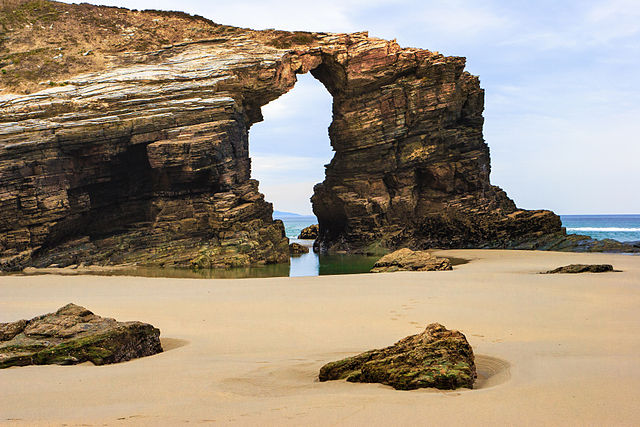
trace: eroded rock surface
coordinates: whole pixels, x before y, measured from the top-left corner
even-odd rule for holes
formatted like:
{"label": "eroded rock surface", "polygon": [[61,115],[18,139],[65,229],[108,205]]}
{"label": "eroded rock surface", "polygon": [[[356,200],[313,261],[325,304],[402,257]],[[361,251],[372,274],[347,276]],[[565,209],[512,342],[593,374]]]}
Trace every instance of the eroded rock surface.
{"label": "eroded rock surface", "polygon": [[305,246],[295,242],[289,244],[289,246],[290,254],[295,255],[299,255],[307,253],[309,253],[309,248]]}
{"label": "eroded rock surface", "polygon": [[429,387],[433,387],[441,389],[472,388],[476,377],[476,371],[473,351],[463,334],[458,331],[448,330],[437,322],[427,326],[426,330],[422,333],[404,338],[392,346],[378,350],[373,350],[351,357],[324,365],[319,372],[319,381],[346,379],[351,382],[380,383],[392,386],[396,389],[405,390]]}
{"label": "eroded rock surface", "polygon": [[97,365],[117,363],[162,352],[162,347],[159,339],[160,331],[149,324],[138,322],[118,322],[113,319],[100,317],[83,307],[72,304],[68,304],[54,313],[39,316],[32,319],[0,324],[0,368],[15,366],[53,364],[68,365],[89,361]]}
{"label": "eroded rock surface", "polygon": [[609,264],[570,264],[572,265],[563,266],[546,272],[543,274],[569,273],[586,273],[584,272],[593,273],[609,272],[614,271],[613,266]]}
{"label": "eroded rock surface", "polygon": [[437,257],[426,251],[413,251],[407,248],[403,248],[381,257],[374,265],[370,272],[375,273],[401,271],[425,271],[448,270],[453,270],[449,259]]}
{"label": "eroded rock surface", "polygon": [[566,236],[558,216],[548,211],[520,211],[501,189],[490,184],[489,149],[482,136],[484,93],[477,78],[464,70],[465,59],[423,49],[400,47],[396,42],[369,37],[367,33],[338,34],[248,30],[219,25],[205,19],[178,13],[128,11],[124,9],[34,1],[10,0],[0,10],[0,84],[0,270],[16,270],[29,266],[130,263],[203,268],[287,262],[289,249],[282,222],[272,220],[272,209],[252,179],[247,136],[252,124],[262,120],[261,107],[293,88],[297,74],[311,72],[333,96],[333,121],[328,132],[336,155],[327,167],[325,181],[315,187],[312,204],[320,225],[316,248],[322,251],[369,252],[376,248],[481,247],[536,249],[640,251],[637,247],[609,244],[598,247],[592,239]]}
{"label": "eroded rock surface", "polygon": [[304,239],[315,240],[318,236],[318,232],[319,228],[318,224],[313,224],[301,230],[300,235],[299,233],[298,239]]}

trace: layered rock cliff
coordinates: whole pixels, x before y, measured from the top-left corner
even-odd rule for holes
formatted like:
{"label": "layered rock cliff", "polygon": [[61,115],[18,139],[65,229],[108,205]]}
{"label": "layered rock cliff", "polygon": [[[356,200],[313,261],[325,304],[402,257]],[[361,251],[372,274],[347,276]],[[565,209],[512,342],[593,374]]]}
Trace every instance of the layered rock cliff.
{"label": "layered rock cliff", "polygon": [[319,221],[318,247],[322,250],[371,251],[402,246],[571,248],[576,242],[566,240],[559,218],[550,211],[520,211],[502,190],[490,184],[489,150],[482,136],[483,91],[477,78],[464,71],[465,58],[449,57],[423,49],[401,48],[397,43],[357,34],[296,33],[246,30],[218,25],[205,19],[182,14],[65,4],[42,1],[12,1],[0,14],[0,257],[0,269],[84,263],[108,264],[127,263],[186,266],[202,268],[288,261],[288,244],[281,221],[272,220],[272,207],[258,191],[258,183],[252,179],[248,150],[250,125],[262,119],[260,107],[292,89],[298,73],[311,72],[333,96],[333,121],[329,131],[335,157],[327,168],[325,181],[315,187],[312,204]]}

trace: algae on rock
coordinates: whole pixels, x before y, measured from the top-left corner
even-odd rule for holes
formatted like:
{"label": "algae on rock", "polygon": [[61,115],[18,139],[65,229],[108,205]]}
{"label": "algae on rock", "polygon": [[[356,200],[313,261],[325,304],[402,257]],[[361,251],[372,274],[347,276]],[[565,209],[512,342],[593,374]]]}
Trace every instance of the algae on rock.
{"label": "algae on rock", "polygon": [[323,381],[345,379],[351,382],[376,383],[386,384],[400,390],[408,390],[429,387],[441,389],[472,388],[477,375],[473,351],[463,334],[458,331],[448,330],[437,322],[427,326],[425,331],[419,334],[407,337],[384,349],[368,351],[355,356],[326,364],[320,369],[319,380]]}
{"label": "algae on rock", "polygon": [[88,361],[98,365],[117,363],[162,352],[162,347],[159,339],[160,331],[151,325],[139,322],[118,322],[114,319],[101,317],[82,307],[69,303],[54,313],[38,316],[32,319],[0,324],[0,368],[16,366],[54,364],[65,365],[82,363]]}

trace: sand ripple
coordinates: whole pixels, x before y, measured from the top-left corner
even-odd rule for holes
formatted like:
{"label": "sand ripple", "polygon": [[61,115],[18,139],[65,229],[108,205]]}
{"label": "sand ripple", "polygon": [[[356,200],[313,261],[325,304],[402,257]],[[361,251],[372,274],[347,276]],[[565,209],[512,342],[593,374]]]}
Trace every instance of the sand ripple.
{"label": "sand ripple", "polygon": [[511,376],[510,371],[510,364],[505,360],[490,356],[476,354],[475,359],[477,374],[478,375],[473,389],[483,389],[497,386],[509,380]]}

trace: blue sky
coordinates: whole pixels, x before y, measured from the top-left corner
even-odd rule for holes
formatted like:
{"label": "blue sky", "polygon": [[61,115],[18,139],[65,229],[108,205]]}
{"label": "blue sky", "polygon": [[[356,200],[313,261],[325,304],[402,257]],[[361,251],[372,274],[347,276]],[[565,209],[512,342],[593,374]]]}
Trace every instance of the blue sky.
{"label": "blue sky", "polygon": [[[252,28],[344,32],[368,30],[370,35],[397,40],[400,45],[425,48],[447,54],[467,57],[467,70],[479,77],[486,92],[484,137],[491,149],[493,183],[504,188],[520,207],[530,209],[548,208],[562,214],[615,213],[640,213],[640,27],[640,0],[474,1],[459,0],[441,1],[326,0],[313,2],[281,0],[217,1],[185,0],[179,2],[164,0],[103,0],[94,3],[136,8],[177,9],[202,15],[220,23]],[[263,108],[265,122],[254,125],[250,132],[250,151],[253,159],[254,177],[261,181],[261,189],[278,210],[309,213],[312,186],[323,179],[323,165],[332,158],[326,130],[331,116],[331,98],[319,83],[306,74],[292,91]]]}

